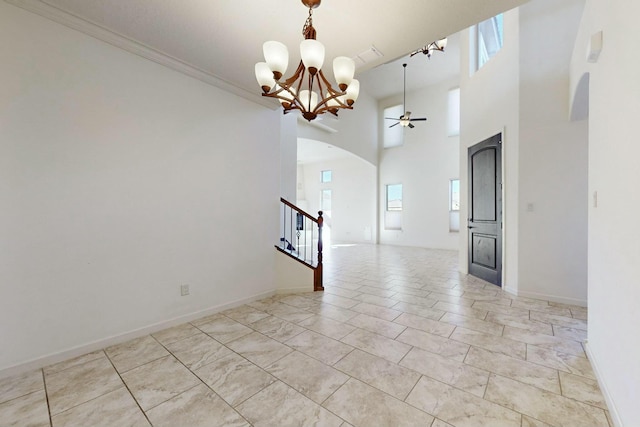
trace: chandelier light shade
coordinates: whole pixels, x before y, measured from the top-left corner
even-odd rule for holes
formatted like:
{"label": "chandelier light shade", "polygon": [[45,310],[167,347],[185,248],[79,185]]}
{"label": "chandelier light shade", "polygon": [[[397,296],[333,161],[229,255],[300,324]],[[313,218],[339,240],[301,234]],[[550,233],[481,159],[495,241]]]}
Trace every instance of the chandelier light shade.
{"label": "chandelier light shade", "polygon": [[359,94],[359,81],[353,78],[355,71],[355,62],[350,58],[342,56],[334,59],[333,64],[333,70],[337,88],[332,87],[322,70],[325,60],[325,48],[323,44],[316,40],[316,33],[312,20],[312,10],[320,5],[321,0],[301,0],[304,5],[309,8],[309,14],[302,31],[304,39],[300,44],[300,54],[301,60],[294,74],[288,78],[283,78],[288,66],[289,55],[286,45],[276,41],[268,41],[263,44],[263,51],[265,62],[258,62],[255,66],[255,74],[264,96],[276,98],[280,101],[285,114],[293,110],[299,110],[304,118],[309,121],[313,120],[320,114],[327,112],[337,116],[338,109],[351,109]]}
{"label": "chandelier light shade", "polygon": [[410,56],[411,57],[419,53],[424,53],[422,54],[426,55],[429,59],[434,51],[444,52],[447,45],[447,38],[443,38],[436,41],[429,43],[423,47],[411,53]]}

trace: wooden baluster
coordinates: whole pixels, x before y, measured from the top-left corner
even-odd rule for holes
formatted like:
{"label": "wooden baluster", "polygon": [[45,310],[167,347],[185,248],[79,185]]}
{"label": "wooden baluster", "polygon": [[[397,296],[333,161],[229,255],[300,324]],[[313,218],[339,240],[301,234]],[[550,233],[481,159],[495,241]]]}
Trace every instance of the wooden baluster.
{"label": "wooden baluster", "polygon": [[322,253],[323,249],[322,233],[323,223],[323,212],[319,210],[318,215],[318,260],[316,269],[314,271],[314,291],[324,291],[323,282],[323,263],[322,265],[323,255]]}

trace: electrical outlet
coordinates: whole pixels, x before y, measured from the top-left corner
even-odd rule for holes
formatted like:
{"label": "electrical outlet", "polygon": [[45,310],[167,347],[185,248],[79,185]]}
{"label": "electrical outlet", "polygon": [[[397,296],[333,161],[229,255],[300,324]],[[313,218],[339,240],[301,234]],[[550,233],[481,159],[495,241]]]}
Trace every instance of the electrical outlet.
{"label": "electrical outlet", "polygon": [[186,296],[190,294],[190,292],[189,285],[187,284],[183,285],[181,285],[180,290],[181,292],[181,296]]}

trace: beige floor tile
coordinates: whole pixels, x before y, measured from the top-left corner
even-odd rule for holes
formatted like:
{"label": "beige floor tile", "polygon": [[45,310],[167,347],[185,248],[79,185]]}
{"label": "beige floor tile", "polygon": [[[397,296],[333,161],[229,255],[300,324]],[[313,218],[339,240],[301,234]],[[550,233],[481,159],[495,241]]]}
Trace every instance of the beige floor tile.
{"label": "beige floor tile", "polygon": [[385,320],[389,321],[393,320],[402,314],[402,311],[395,309],[391,308],[387,308],[375,305],[366,303],[360,303],[349,309],[357,313],[365,314]]}
{"label": "beige floor tile", "polygon": [[163,345],[167,345],[185,338],[201,333],[201,331],[190,323],[185,323],[180,325],[157,332],[152,335],[155,339]]}
{"label": "beige floor tile", "polygon": [[451,304],[467,306],[471,307],[474,303],[474,299],[473,299],[445,294],[444,293],[432,292],[429,296],[430,299],[435,299],[438,301],[449,303]]}
{"label": "beige floor tile", "polygon": [[97,427],[124,426],[122,427],[141,427],[150,425],[143,413],[131,395],[124,386],[116,390],[89,401],[52,417],[53,427],[84,427],[88,426]]}
{"label": "beige floor tile", "polygon": [[608,409],[604,398],[596,380],[594,380],[564,372],[559,372],[562,389],[562,395],[606,410]]}
{"label": "beige floor tile", "polygon": [[105,356],[67,369],[63,371],[44,376],[51,414],[55,415],[68,409],[120,388],[124,385],[115,369]]}
{"label": "beige floor tile", "polygon": [[43,389],[0,403],[0,424],[3,427],[23,427],[27,426],[34,427],[49,427],[49,414],[46,397],[44,389]]}
{"label": "beige floor tile", "polygon": [[432,427],[455,427],[450,424],[438,419],[435,419],[431,426]]}
{"label": "beige floor tile", "polygon": [[242,357],[234,353],[196,370],[195,374],[230,405],[234,406],[239,404],[277,380],[274,377]]}
{"label": "beige floor tile", "polygon": [[[325,286],[324,293],[331,294],[347,298],[353,298],[361,293],[355,290],[351,290],[342,288],[337,286]],[[320,293],[316,299],[322,299],[322,293]]]}
{"label": "beige floor tile", "polygon": [[472,306],[472,308],[481,310],[485,310],[489,312],[498,313],[520,318],[522,319],[529,320],[529,310],[520,308],[516,308],[499,304],[495,304],[483,301],[476,301]]}
{"label": "beige floor tile", "polygon": [[336,414],[354,426],[428,426],[432,423],[434,418],[428,414],[386,394],[379,390],[352,378],[346,383],[322,405],[326,408]]}
{"label": "beige floor tile", "polygon": [[485,320],[488,312],[485,310],[479,310],[468,306],[460,305],[453,304],[439,301],[433,308],[447,312],[478,319]]}
{"label": "beige floor tile", "polygon": [[450,324],[433,320],[416,315],[407,313],[405,313],[394,320],[394,322],[402,325],[444,337],[449,337],[456,327]]}
{"label": "beige floor tile", "polygon": [[286,426],[340,426],[343,420],[282,382],[278,381],[263,390],[237,407],[238,411],[253,425],[257,427]]}
{"label": "beige floor tile", "polygon": [[342,342],[388,360],[392,362],[397,363],[404,357],[411,347],[406,344],[387,338],[383,336],[360,329],[357,329],[341,340]]}
{"label": "beige floor tile", "polygon": [[[50,374],[56,373],[82,364],[90,361],[105,357],[105,354],[103,350],[99,350],[91,353],[86,354],[58,363],[43,368],[45,375]],[[0,401],[2,400],[0,397]]]}
{"label": "beige floor tile", "polygon": [[405,313],[412,314],[427,318],[433,320],[439,320],[445,313],[445,311],[433,307],[428,307],[424,305],[407,303],[408,302],[400,302],[391,308],[398,310]]}
{"label": "beige floor tile", "polygon": [[334,365],[334,367],[363,382],[387,393],[401,400],[405,399],[420,377],[419,373],[383,359],[356,349]]}
{"label": "beige floor tile", "polygon": [[133,369],[123,374],[122,378],[142,409],[145,411],[165,401],[170,399],[187,390],[199,384],[200,380],[190,371],[186,368],[171,355],[165,357]]}
{"label": "beige floor tile", "polygon": [[584,350],[581,344],[577,342],[553,336],[549,336],[544,334],[540,334],[508,326],[505,326],[503,336],[506,338],[549,349],[572,354],[579,356],[586,357]]}
{"label": "beige floor tile", "polygon": [[588,319],[588,312],[586,308],[572,308],[570,310],[573,318],[587,321]]}
{"label": "beige floor tile", "polygon": [[122,373],[139,366],[168,355],[168,351],[152,337],[148,335],[114,346],[108,347],[105,352],[117,370]]}
{"label": "beige floor tile", "polygon": [[334,320],[340,322],[345,322],[359,314],[356,312],[348,309],[344,309],[330,304],[325,303],[321,303],[319,306],[308,309],[310,311],[320,316]]}
{"label": "beige floor tile", "polygon": [[198,334],[176,342],[167,345],[168,350],[189,369],[195,370],[205,365],[232,353],[232,351],[204,333],[200,332]]}
{"label": "beige floor tile", "polygon": [[339,340],[353,331],[355,327],[349,325],[335,320],[320,316],[315,315],[304,320],[296,323],[300,326],[307,329],[312,330],[333,339]]}
{"label": "beige floor tile", "polygon": [[509,356],[518,358],[524,360],[526,356],[526,344],[522,342],[483,333],[460,327],[457,327],[455,331],[451,334],[450,339],[460,342],[475,346]]}
{"label": "beige floor tile", "polygon": [[535,386],[548,391],[560,394],[560,384],[557,370],[541,366],[536,364],[478,348],[472,346],[464,362],[469,365],[479,368],[528,384]]}
{"label": "beige floor tile", "polygon": [[280,342],[283,342],[305,331],[305,329],[295,324],[274,316],[269,316],[251,324],[250,327],[267,336]]}
{"label": "beige floor tile", "polygon": [[432,291],[422,289],[423,284],[419,283],[414,283],[412,284],[391,287],[390,290],[394,291],[396,295],[401,295],[405,298],[407,295],[420,297],[425,299]]}
{"label": "beige floor tile", "polygon": [[404,302],[416,305],[420,305],[431,308],[439,301],[435,298],[423,297],[401,293],[397,293],[393,299],[399,302]]}
{"label": "beige floor tile", "polygon": [[468,351],[470,346],[453,340],[411,328],[407,328],[404,332],[397,337],[396,340],[445,357],[462,362]]}
{"label": "beige floor tile", "polygon": [[[358,293],[372,295],[384,298],[390,298],[397,292],[390,289],[379,288],[381,287],[368,286],[364,285],[357,289]],[[353,298],[358,299],[354,296]]]}
{"label": "beige floor tile", "polygon": [[246,335],[231,342],[227,343],[227,347],[244,357],[255,364],[263,368],[280,359],[289,353],[293,351],[291,348],[279,342],[257,332],[253,332],[250,334]]}
{"label": "beige floor tile", "polygon": [[2,379],[0,379],[0,403],[4,402],[44,389],[43,375],[42,370],[37,369],[21,374]]}
{"label": "beige floor tile", "polygon": [[257,309],[248,305],[244,305],[242,306],[220,312],[224,315],[240,323],[247,325],[269,316],[266,312]]}
{"label": "beige floor tile", "polygon": [[287,295],[280,298],[280,302],[297,308],[303,309],[307,309],[312,307],[316,307],[321,303],[311,297],[308,298],[300,295],[295,294],[293,295]]}
{"label": "beige floor tile", "polygon": [[296,322],[301,321],[309,317],[313,316],[313,313],[303,309],[298,308],[279,302],[264,310],[269,314],[290,322]]}
{"label": "beige floor tile", "polygon": [[[355,299],[347,298],[341,296],[330,294],[323,294],[321,301],[324,303],[326,303],[343,308],[349,309],[359,303],[359,300]],[[362,294],[358,295],[359,296]]]}
{"label": "beige floor tile", "polygon": [[554,427],[541,421],[535,419],[531,417],[524,415],[522,417],[522,427]]}
{"label": "beige floor tile", "polygon": [[416,348],[413,348],[404,358],[399,364],[429,377],[453,386],[457,388],[468,392],[477,396],[482,397],[485,391],[489,376],[489,372],[451,359]]}
{"label": "beige floor tile", "polygon": [[446,313],[440,320],[440,322],[444,322],[485,333],[498,336],[501,336],[504,326],[491,322],[452,313]]}
{"label": "beige floor tile", "polygon": [[406,402],[447,422],[457,427],[476,427],[480,426],[503,427],[520,427],[521,419],[520,414],[471,394],[437,381],[423,376],[419,381],[406,400]]}
{"label": "beige floor tile", "polygon": [[527,345],[527,361],[562,371],[582,376],[591,379],[595,379],[595,375],[588,359],[583,357],[556,351],[532,345]]}
{"label": "beige floor tile", "polygon": [[492,374],[488,384],[485,399],[501,405],[554,426],[567,427],[581,427],[585,426],[596,427],[600,426],[604,427],[608,426],[608,422],[602,409],[581,403],[574,400],[527,385],[514,380]]}
{"label": "beige floor tile", "polygon": [[360,314],[347,322],[351,325],[392,339],[396,338],[401,333],[406,329],[406,326],[384,320],[364,314]]}
{"label": "beige floor tile", "polygon": [[522,329],[538,333],[549,335],[553,335],[552,325],[547,323],[537,321],[500,313],[489,312],[485,320],[504,325]]}
{"label": "beige floor tile", "polygon": [[354,349],[353,347],[338,341],[331,339],[312,331],[306,331],[296,336],[285,342],[286,345],[318,360],[328,365],[332,365]]}
{"label": "beige floor tile", "polygon": [[563,326],[553,325],[553,331],[555,336],[570,340],[581,342],[585,342],[587,339],[587,331],[585,330],[566,327]]}
{"label": "beige floor tile", "polygon": [[512,302],[511,306],[515,308],[521,308],[547,314],[554,315],[566,316],[571,317],[571,313],[569,309],[550,305],[548,301],[540,300],[529,299],[525,299],[521,297],[517,297]]}
{"label": "beige floor tile", "polygon": [[146,412],[154,427],[174,427],[178,426],[199,427],[219,426],[232,427],[242,427],[249,426],[248,422],[222,399],[202,383]]}
{"label": "beige floor tile", "polygon": [[531,311],[530,316],[530,320],[536,320],[548,323],[555,325],[578,329],[587,330],[587,321],[579,319],[572,318],[570,315],[564,316],[549,314],[535,311]]}
{"label": "beige floor tile", "polygon": [[266,368],[267,373],[268,372],[307,397],[320,404],[350,378],[341,372],[320,362],[315,359],[300,352],[295,351]]}
{"label": "beige floor tile", "polygon": [[252,329],[236,321],[226,317],[219,317],[209,322],[198,325],[198,328],[220,342],[224,344],[253,332]]}
{"label": "beige floor tile", "polygon": [[376,305],[383,307],[389,308],[396,304],[399,300],[388,298],[382,297],[374,295],[366,294],[362,294],[354,298],[355,301],[364,302],[371,304]]}

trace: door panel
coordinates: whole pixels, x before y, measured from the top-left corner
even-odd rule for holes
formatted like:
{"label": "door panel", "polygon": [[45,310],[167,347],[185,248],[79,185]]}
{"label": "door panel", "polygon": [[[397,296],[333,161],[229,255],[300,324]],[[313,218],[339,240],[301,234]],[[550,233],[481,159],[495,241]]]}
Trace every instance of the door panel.
{"label": "door panel", "polygon": [[501,135],[498,134],[468,149],[469,181],[468,232],[469,250],[469,273],[501,287],[502,263],[502,194],[501,171]]}

